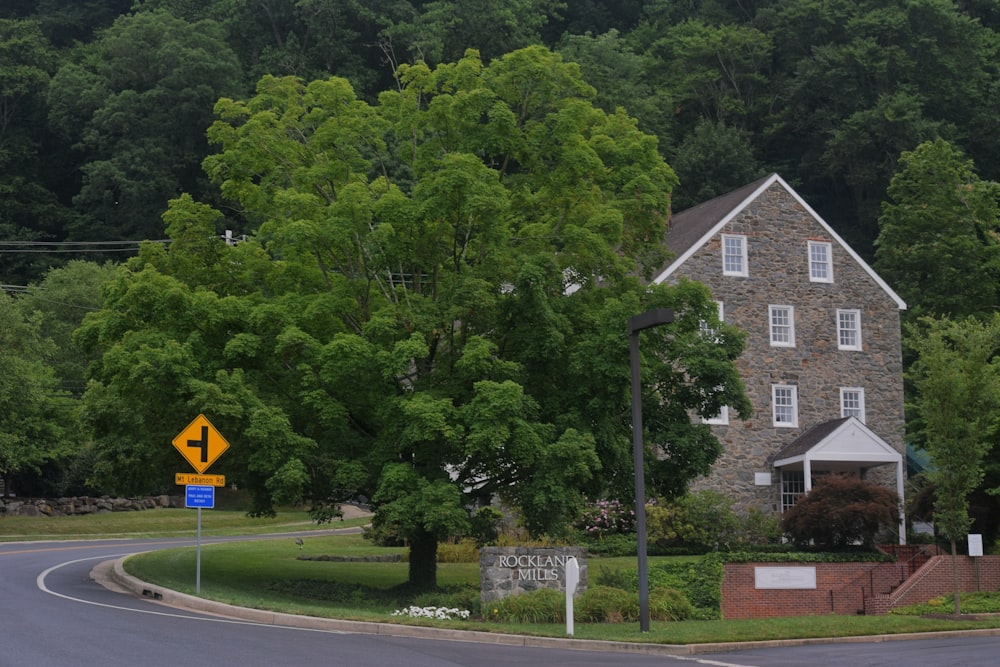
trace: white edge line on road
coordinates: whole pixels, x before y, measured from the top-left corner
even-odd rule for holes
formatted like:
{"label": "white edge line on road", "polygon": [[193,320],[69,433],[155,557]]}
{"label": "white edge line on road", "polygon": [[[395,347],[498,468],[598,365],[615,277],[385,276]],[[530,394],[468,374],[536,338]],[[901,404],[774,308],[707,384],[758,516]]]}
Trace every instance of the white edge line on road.
{"label": "white edge line on road", "polygon": [[123,557],[132,554],[124,553],[123,554],[105,555],[72,560],[52,566],[39,574],[36,579],[36,585],[41,591],[59,598],[84,604],[136,613],[193,620],[236,625],[242,625],[324,633],[329,634],[345,634],[341,631],[287,626],[213,617],[213,616],[198,616],[150,610],[146,610],[97,602],[74,597],[54,591],[47,586],[46,579],[50,573],[63,567],[86,561],[99,560],[106,560]]}

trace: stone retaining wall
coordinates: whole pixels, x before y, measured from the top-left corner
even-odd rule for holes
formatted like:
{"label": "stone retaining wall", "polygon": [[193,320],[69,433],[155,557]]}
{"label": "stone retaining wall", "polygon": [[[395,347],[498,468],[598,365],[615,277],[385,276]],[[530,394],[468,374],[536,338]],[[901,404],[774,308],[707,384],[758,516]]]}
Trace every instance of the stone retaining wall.
{"label": "stone retaining wall", "polygon": [[183,499],[166,495],[137,498],[114,498],[106,496],[96,497],[81,496],[52,499],[4,498],[0,497],[0,516],[57,516],[80,515],[104,512],[136,511],[166,507],[174,507],[183,506]]}

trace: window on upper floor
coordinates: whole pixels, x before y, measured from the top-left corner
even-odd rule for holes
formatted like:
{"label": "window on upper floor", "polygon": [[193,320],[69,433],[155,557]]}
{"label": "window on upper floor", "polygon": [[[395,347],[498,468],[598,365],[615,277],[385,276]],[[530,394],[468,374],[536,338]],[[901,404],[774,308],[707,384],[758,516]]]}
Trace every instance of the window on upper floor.
{"label": "window on upper floor", "polygon": [[722,234],[723,274],[733,276],[748,276],[747,257],[747,250],[746,237],[742,235],[736,235]]}
{"label": "window on upper floor", "polygon": [[773,426],[778,427],[797,427],[797,388],[793,385],[772,385],[772,402]]}
{"label": "window on upper floor", "polygon": [[852,416],[865,423],[865,412],[864,389],[857,387],[841,387],[840,392],[841,416],[845,417]]}
{"label": "window on upper floor", "polygon": [[862,350],[861,338],[860,310],[854,309],[837,309],[837,316],[838,342],[838,349],[845,350]]}
{"label": "window on upper floor", "polygon": [[728,406],[722,406],[719,413],[715,416],[702,419],[703,423],[715,425],[729,425]]}
{"label": "window on upper floor", "polygon": [[771,346],[788,347],[795,347],[794,319],[794,307],[785,305],[769,305],[770,342]]}
{"label": "window on upper floor", "polygon": [[831,250],[832,246],[830,242],[808,241],[807,245],[808,247],[810,281],[817,282],[833,282],[832,252]]}

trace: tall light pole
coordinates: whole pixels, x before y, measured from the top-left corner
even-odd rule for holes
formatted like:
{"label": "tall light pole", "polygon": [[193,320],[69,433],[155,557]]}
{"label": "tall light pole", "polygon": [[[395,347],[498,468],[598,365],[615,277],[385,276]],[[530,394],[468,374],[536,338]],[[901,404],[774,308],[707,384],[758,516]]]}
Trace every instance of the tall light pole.
{"label": "tall light pole", "polygon": [[649,632],[650,626],[648,591],[648,568],[645,502],[644,458],[639,343],[639,332],[646,329],[674,322],[673,310],[665,308],[657,308],[629,318],[628,325],[630,341],[631,389],[633,437],[634,480],[635,490],[637,543],[640,632]]}

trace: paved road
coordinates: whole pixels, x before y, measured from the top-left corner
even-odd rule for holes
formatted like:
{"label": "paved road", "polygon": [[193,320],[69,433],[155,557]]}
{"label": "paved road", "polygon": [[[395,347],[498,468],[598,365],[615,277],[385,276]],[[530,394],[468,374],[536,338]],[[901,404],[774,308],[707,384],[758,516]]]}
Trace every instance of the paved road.
{"label": "paved road", "polygon": [[[627,655],[597,651],[563,650],[309,630],[245,622],[173,609],[142,598],[113,592],[90,580],[91,569],[100,562],[127,553],[192,544],[189,540],[109,541],[0,544],[0,667],[175,667],[191,665],[210,667],[303,666],[317,665],[358,667],[400,665],[411,667],[439,667],[507,665],[664,665],[664,657]],[[220,540],[204,539],[204,545]]]}
{"label": "paved road", "polygon": [[[94,565],[121,555],[158,548],[191,545],[193,540],[147,540],[0,544],[0,667],[174,667],[191,665],[208,667],[305,666],[315,665],[360,667],[396,665],[411,667],[482,667],[512,665],[580,666],[631,665],[711,665],[717,667],[776,667],[810,665],[862,667],[897,663],[912,667],[928,667],[951,663],[971,667],[1000,664],[1000,637],[936,637],[922,640],[781,647],[712,654],[680,655],[642,655],[605,651],[499,645],[436,639],[359,634],[254,623],[175,609],[140,597],[114,592],[90,580]],[[205,544],[234,538],[207,538]]]}

